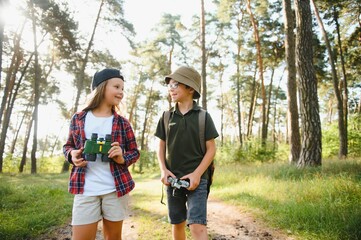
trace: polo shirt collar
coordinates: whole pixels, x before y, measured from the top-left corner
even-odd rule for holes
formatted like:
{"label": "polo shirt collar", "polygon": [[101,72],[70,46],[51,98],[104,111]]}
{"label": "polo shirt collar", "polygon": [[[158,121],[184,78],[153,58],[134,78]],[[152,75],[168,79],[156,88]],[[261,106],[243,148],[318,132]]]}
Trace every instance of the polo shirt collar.
{"label": "polo shirt collar", "polygon": [[[200,111],[201,109],[200,105],[199,107],[196,101],[193,101],[193,106],[191,110],[189,111]],[[178,107],[178,103],[176,103],[175,106],[170,109],[171,112],[173,113],[177,112],[178,114],[180,113]]]}

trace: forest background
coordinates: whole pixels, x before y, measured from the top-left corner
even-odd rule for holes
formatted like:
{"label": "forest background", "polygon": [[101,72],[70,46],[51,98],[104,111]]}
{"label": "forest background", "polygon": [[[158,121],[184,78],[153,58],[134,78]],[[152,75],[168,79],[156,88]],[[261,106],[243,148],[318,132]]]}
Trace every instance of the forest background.
{"label": "forest background", "polygon": [[0,124],[0,239],[33,239],[55,227],[69,222],[72,197],[66,190],[69,166],[64,160],[62,146],[66,140],[71,116],[85,105],[89,97],[91,79],[96,70],[106,67],[120,68],[125,77],[125,97],[122,104],[123,114],[132,123],[141,152],[141,158],[133,167],[132,172],[139,184],[133,195],[140,220],[145,229],[138,233],[156,240],[169,236],[168,224],[154,232],[154,222],[163,218],[164,214],[154,216],[155,204],[159,204],[159,193],[154,191],[154,186],[141,189],[143,183],[159,175],[155,153],[155,127],[162,112],[170,107],[163,77],[180,65],[192,65],[202,74],[203,92],[199,104],[210,112],[220,135],[217,139],[216,176],[210,196],[245,209],[275,228],[302,239],[361,239],[360,220],[361,179],[360,175],[361,137],[361,5],[359,0],[329,0],[325,1],[305,0],[221,0],[217,1],[173,0],[98,0],[94,1],[34,0],[0,0],[0,87],[1,91]]}
{"label": "forest background", "polygon": [[[185,19],[181,14],[162,13],[158,22],[147,30],[145,35],[139,35],[132,22],[127,19],[127,1],[77,1],[73,3],[59,0],[9,1],[1,0],[1,111],[0,172],[49,172],[53,161],[64,163],[61,150],[67,136],[69,121],[74,112],[82,109],[89,97],[91,79],[96,70],[106,67],[120,68],[126,79],[126,95],[122,105],[124,116],[130,120],[135,131],[142,156],[136,166],[141,172],[145,166],[152,166],[156,164],[154,152],[154,133],[157,122],[163,111],[171,106],[164,83],[164,76],[180,65],[189,65],[198,69],[202,76],[202,97],[199,104],[210,112],[216,123],[220,136],[217,140],[220,153],[227,152],[228,161],[242,162],[283,160],[301,166],[322,166],[322,157],[337,156],[341,158],[361,155],[360,115],[361,111],[360,55],[360,4],[358,0],[348,1],[312,1],[308,2],[231,0],[213,1],[184,1],[181,6],[187,9],[199,9]],[[140,7],[144,2],[139,1],[139,9],[157,8],[157,5]],[[69,166],[65,163],[62,170],[66,172]],[[147,11],[140,14],[147,16]]]}

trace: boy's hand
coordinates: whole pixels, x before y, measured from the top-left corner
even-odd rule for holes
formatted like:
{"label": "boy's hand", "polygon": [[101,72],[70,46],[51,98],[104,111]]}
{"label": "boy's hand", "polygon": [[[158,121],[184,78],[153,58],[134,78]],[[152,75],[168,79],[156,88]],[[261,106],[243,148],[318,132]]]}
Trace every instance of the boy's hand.
{"label": "boy's hand", "polygon": [[82,149],[74,150],[73,150],[70,152],[72,159],[73,164],[78,167],[85,167],[87,164],[87,160],[86,162],[84,158],[82,158],[82,153],[84,149],[85,148],[80,148]]}
{"label": "boy's hand", "polygon": [[179,179],[183,180],[187,180],[188,179],[190,184],[188,188],[186,189],[191,190],[195,190],[198,186],[200,182],[201,177],[196,175],[197,174],[191,173],[189,174],[184,176]]}
{"label": "boy's hand", "polygon": [[168,186],[171,184],[168,181],[168,177],[176,178],[176,177],[171,171],[167,170],[166,171],[162,171],[161,173],[161,177],[160,179],[161,181],[164,185]]}
{"label": "boy's hand", "polygon": [[116,163],[120,164],[124,164],[125,162],[124,158],[123,157],[123,151],[118,142],[114,142],[110,144],[112,146],[108,152],[108,157],[113,159]]}

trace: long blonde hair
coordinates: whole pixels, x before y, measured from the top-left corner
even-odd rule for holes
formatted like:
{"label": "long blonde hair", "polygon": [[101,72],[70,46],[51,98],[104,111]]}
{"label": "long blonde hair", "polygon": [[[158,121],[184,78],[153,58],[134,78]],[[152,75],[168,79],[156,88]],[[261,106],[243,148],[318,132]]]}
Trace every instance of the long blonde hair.
{"label": "long blonde hair", "polygon": [[[92,110],[98,107],[104,98],[106,86],[108,81],[105,81],[101,83],[94,89],[92,94],[93,94],[89,101],[87,105],[83,110],[83,111],[87,111]],[[118,114],[120,111],[120,107],[117,105],[113,105],[112,108],[113,113],[115,110]]]}

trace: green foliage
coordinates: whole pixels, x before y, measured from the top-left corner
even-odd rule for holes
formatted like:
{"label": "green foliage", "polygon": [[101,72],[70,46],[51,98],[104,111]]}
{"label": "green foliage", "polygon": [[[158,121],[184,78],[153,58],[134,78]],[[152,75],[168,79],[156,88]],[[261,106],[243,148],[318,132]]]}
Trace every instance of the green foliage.
{"label": "green foliage", "polygon": [[288,149],[287,145],[282,145],[276,146],[271,142],[267,142],[265,147],[262,147],[262,143],[256,140],[252,140],[245,143],[243,147],[241,148],[233,143],[227,142],[223,146],[218,148],[216,156],[217,162],[221,164],[236,163],[264,162],[273,162],[277,160],[282,160],[287,159]]}
{"label": "green foliage", "polygon": [[30,239],[43,233],[52,227],[66,223],[69,219],[71,214],[72,195],[67,192],[67,174],[59,175],[52,175],[0,175],[0,239],[14,240],[23,239]]}
{"label": "green foliage", "polygon": [[158,166],[157,157],[155,152],[149,151],[140,150],[140,158],[132,167],[133,171],[143,174],[146,173],[151,173],[159,170]]}
{"label": "green foliage", "polygon": [[220,166],[215,176],[211,194],[223,200],[245,207],[259,217],[263,218],[268,224],[288,231],[302,239],[361,239],[360,218],[361,208],[359,203],[361,199],[361,159],[341,161],[337,160],[325,160],[322,167],[299,169],[293,166],[279,163],[250,164],[246,165],[234,164]]}
{"label": "green foliage", "polygon": [[[338,155],[339,147],[339,138],[338,123],[339,122],[335,121],[330,124],[323,127],[322,138],[322,144],[323,158],[327,158]],[[353,157],[361,156],[361,117],[356,115],[349,117],[348,126],[348,156]]]}
{"label": "green foliage", "polygon": [[355,114],[349,118],[348,125],[348,144],[349,156],[355,157],[357,156],[361,156],[361,115],[359,114]]}
{"label": "green foliage", "polygon": [[327,158],[332,156],[336,156],[338,155],[339,147],[339,134],[338,129],[337,122],[335,122],[324,127],[322,133],[322,154],[324,158]]}
{"label": "green foliage", "polygon": [[[37,161],[37,173],[61,173],[63,163],[65,160],[64,156],[60,155],[62,156],[48,157],[38,158]],[[6,173],[18,173],[21,160],[21,158],[19,157],[14,157],[11,155],[9,155],[5,157],[3,165],[3,172]],[[26,164],[24,168],[24,173],[30,173],[31,171],[31,161],[29,158],[26,160]]]}

